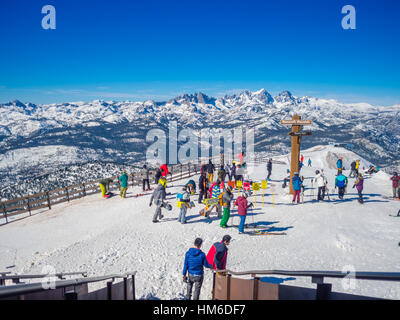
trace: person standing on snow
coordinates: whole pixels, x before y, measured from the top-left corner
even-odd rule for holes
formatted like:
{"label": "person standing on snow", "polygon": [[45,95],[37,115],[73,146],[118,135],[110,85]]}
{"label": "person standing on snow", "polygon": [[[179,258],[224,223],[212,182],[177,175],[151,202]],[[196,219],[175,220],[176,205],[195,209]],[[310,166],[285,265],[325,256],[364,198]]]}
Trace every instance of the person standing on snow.
{"label": "person standing on snow", "polygon": [[[231,239],[231,235],[224,235],[221,242],[218,242],[214,243],[207,254],[206,258],[208,262],[208,263],[212,265],[212,269],[221,270],[225,270],[226,268],[228,251],[228,247],[227,247],[230,243]],[[222,273],[218,273],[216,274],[223,275]]]}
{"label": "person standing on snow", "polygon": [[237,179],[236,176],[236,166],[235,162],[232,162],[232,165],[230,169],[230,173],[233,181],[233,177],[235,179],[235,183]]}
{"label": "person standing on snow", "polygon": [[300,177],[299,176],[299,172],[295,172],[293,177],[292,180],[292,184],[294,192],[292,203],[294,204],[297,197],[297,202],[299,205],[300,201],[300,194],[302,185],[302,181]]}
{"label": "person standing on snow", "polygon": [[305,156],[301,155],[300,162],[303,163],[304,157]]}
{"label": "person standing on snow", "polygon": [[[142,182],[142,186],[143,192],[147,190],[147,191],[150,190],[150,185],[149,180],[150,170],[147,166],[146,163],[144,166],[143,164],[144,174]],[[147,189],[145,188],[146,186],[147,183]]]}
{"label": "person standing on snow", "polygon": [[[210,197],[208,198],[220,198],[221,191],[220,188],[221,181],[217,180],[218,181],[210,186],[209,193]],[[212,211],[215,207],[218,215],[218,218],[221,218],[221,206],[219,202],[211,206],[205,215],[207,218]]]}
{"label": "person standing on snow", "polygon": [[178,218],[178,222],[182,223],[180,224],[185,224],[186,222],[186,216],[187,210],[189,206],[190,200],[190,194],[187,187],[185,185],[182,190],[182,198],[178,200],[178,204],[177,205],[180,209],[180,213]]}
{"label": "person standing on snow", "polygon": [[337,161],[338,176],[340,174],[343,169],[343,157],[340,157]]}
{"label": "person standing on snow", "polygon": [[169,172],[167,164],[163,164],[160,168],[161,174],[161,176],[166,178],[167,174],[173,175]]}
{"label": "person standing on snow", "polygon": [[360,163],[360,160],[358,160],[356,162],[355,169],[357,176],[359,172]]}
{"label": "person standing on snow", "polygon": [[213,182],[214,174],[215,167],[210,158],[208,165],[207,166],[208,179],[209,183],[212,183]]}
{"label": "person standing on snow", "polygon": [[270,177],[272,172],[272,159],[270,158],[267,164],[267,172],[268,170],[267,180],[270,181]]}
{"label": "person standing on snow", "polygon": [[228,176],[228,181],[232,181],[232,177],[229,165],[230,164],[226,163],[225,168],[226,175]]}
{"label": "person standing on snow", "polygon": [[227,223],[230,217],[230,212],[231,202],[233,199],[232,189],[231,186],[228,186],[225,190],[225,191],[222,197],[223,213],[223,215],[220,223],[220,227],[225,228],[227,227]]}
{"label": "person standing on snow", "polygon": [[161,170],[159,169],[157,169],[157,171],[155,175],[155,182],[153,182],[157,185],[158,184],[160,179],[162,175]]}
{"label": "person standing on snow", "polygon": [[119,177],[120,187],[120,197],[122,198],[126,198],[126,194],[128,186],[128,175],[127,175],[125,170],[123,170],[123,174]]}
{"label": "person standing on snow", "polygon": [[359,198],[359,200],[358,200],[360,204],[363,204],[363,195],[362,197],[363,185],[364,181],[363,177],[361,173],[358,173],[357,179],[356,180],[353,186],[354,189],[356,187],[358,192]]}
{"label": "person standing on snow", "polygon": [[308,167],[311,167],[311,164],[312,162],[310,157],[308,160]]}
{"label": "person standing on snow", "polygon": [[206,256],[202,251],[201,248],[203,241],[201,238],[196,238],[194,242],[194,246],[187,251],[185,255],[184,265],[182,273],[183,275],[183,281],[187,283],[187,294],[186,296],[187,300],[191,300],[193,284],[195,285],[194,291],[193,300],[199,300],[200,293],[203,281],[204,273],[203,267],[212,268],[212,264],[208,263]]}
{"label": "person standing on snow", "polygon": [[149,206],[152,206],[153,201],[155,202],[156,206],[155,215],[154,213],[153,219],[153,223],[159,222],[158,221],[158,219],[162,219],[163,217],[161,208],[163,207],[164,201],[166,198],[166,186],[167,182],[165,178],[160,178],[159,183],[153,192],[153,193],[150,199],[150,203]]}
{"label": "person standing on snow", "polygon": [[110,191],[110,183],[114,182],[113,181],[111,178],[107,178],[99,181],[99,185],[101,190],[102,197],[106,197],[106,196]]}
{"label": "person standing on snow", "polygon": [[248,204],[247,197],[248,199],[248,194],[246,191],[243,196],[239,196],[236,200],[234,204],[234,206],[238,206],[238,213],[240,217],[239,232],[239,234],[243,233],[244,231],[245,222],[247,214],[247,210],[254,205],[252,203]]}
{"label": "person standing on snow", "polygon": [[400,177],[397,172],[394,172],[393,176],[389,179],[392,181],[392,184],[393,198],[399,198],[399,185]]}
{"label": "person standing on snow", "polygon": [[205,200],[207,197],[208,182],[205,171],[200,175],[199,182],[199,194],[198,203],[202,203],[204,197]]}
{"label": "person standing on snow", "polygon": [[349,178],[352,177],[357,177],[358,173],[357,175],[356,166],[356,161],[353,161],[351,164],[351,171],[349,177]]}
{"label": "person standing on snow", "polygon": [[343,175],[341,169],[335,180],[335,188],[338,188],[338,195],[341,200],[343,200],[343,197],[345,193],[348,182],[348,181],[347,177]]}
{"label": "person standing on snow", "polygon": [[226,172],[223,166],[221,166],[218,172],[218,179],[222,182],[226,181],[225,180],[226,174]]}
{"label": "person standing on snow", "polygon": [[313,180],[313,182],[315,182],[318,188],[318,192],[317,199],[318,201],[322,201],[324,200],[327,182],[327,180],[325,176],[318,170],[315,171],[316,175]]}

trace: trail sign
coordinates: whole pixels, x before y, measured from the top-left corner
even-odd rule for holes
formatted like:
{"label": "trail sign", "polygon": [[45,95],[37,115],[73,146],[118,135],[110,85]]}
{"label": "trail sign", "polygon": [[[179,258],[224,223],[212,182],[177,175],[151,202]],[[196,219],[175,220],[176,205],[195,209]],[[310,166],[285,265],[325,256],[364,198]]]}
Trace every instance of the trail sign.
{"label": "trail sign", "polygon": [[299,172],[299,166],[300,148],[301,140],[302,136],[307,136],[311,135],[311,131],[302,131],[302,125],[311,125],[313,120],[301,120],[301,117],[298,115],[294,115],[291,120],[286,119],[280,121],[281,124],[288,125],[292,125],[292,129],[289,134],[291,137],[291,163],[290,182],[289,186],[290,190],[290,194],[294,193],[293,187],[291,182],[295,172]]}
{"label": "trail sign", "polygon": [[260,188],[260,184],[258,183],[253,183],[252,186],[254,191],[258,191]]}
{"label": "trail sign", "polygon": [[261,188],[263,189],[267,189],[268,182],[266,180],[262,180],[264,181],[261,181]]}

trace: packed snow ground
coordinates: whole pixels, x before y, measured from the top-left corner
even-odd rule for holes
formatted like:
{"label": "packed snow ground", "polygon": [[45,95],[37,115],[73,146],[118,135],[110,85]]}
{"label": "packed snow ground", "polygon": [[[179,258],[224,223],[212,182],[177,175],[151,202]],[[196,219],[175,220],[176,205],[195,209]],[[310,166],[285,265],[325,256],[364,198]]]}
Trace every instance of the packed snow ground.
{"label": "packed snow ground", "polygon": [[[352,160],[361,159],[361,167],[366,167],[370,164],[348,150],[325,145],[303,151],[305,166],[300,173],[306,178],[304,204],[292,205],[288,189],[282,189],[282,181],[289,165],[274,164],[270,183],[265,195],[264,207],[262,203],[262,192],[258,192],[256,207],[249,212],[246,223],[260,222],[274,231],[284,231],[288,235],[270,236],[259,236],[239,235],[236,228],[221,229],[217,218],[210,222],[197,214],[202,205],[197,204],[197,194],[191,198],[196,202],[196,207],[188,212],[188,222],[184,225],[177,222],[176,194],[186,181],[174,182],[167,190],[172,193],[168,198],[174,208],[169,212],[163,211],[164,217],[161,223],[151,223],[155,207],[148,207],[150,195],[137,198],[133,197],[140,189],[128,188],[128,198],[122,199],[118,196],[106,200],[94,195],[55,206],[31,217],[0,226],[0,271],[9,271],[17,273],[40,273],[46,265],[53,266],[57,272],[87,271],[89,275],[102,275],[137,271],[136,282],[136,297],[144,299],[182,299],[186,289],[181,274],[185,252],[190,248],[196,236],[204,239],[203,249],[206,253],[213,243],[220,240],[225,233],[234,237],[229,247],[228,268],[235,271],[280,269],[285,270],[340,270],[400,272],[400,218],[389,217],[400,209],[400,202],[388,199],[391,194],[391,182],[388,175],[382,172],[371,176],[366,175],[364,185],[364,205],[357,203],[357,192],[352,187],[354,179],[350,178],[345,201],[339,201],[333,186],[336,172],[334,168],[337,156],[343,156],[345,168],[349,168]],[[358,280],[354,289],[345,289],[341,281],[327,278],[325,282],[332,283],[334,291],[400,300],[400,283],[371,281]],[[311,178],[322,166],[326,171],[331,202],[316,202],[316,189],[312,189]],[[264,281],[316,288],[309,278],[295,277],[265,277]],[[253,169],[249,165],[249,176],[256,181],[262,181],[266,175],[265,164],[256,164]],[[211,299],[212,273],[206,269],[201,299]],[[228,225],[239,223],[239,219],[234,209]],[[274,158],[274,160],[288,163],[288,155]],[[312,160],[312,168],[306,166],[309,156]]]}

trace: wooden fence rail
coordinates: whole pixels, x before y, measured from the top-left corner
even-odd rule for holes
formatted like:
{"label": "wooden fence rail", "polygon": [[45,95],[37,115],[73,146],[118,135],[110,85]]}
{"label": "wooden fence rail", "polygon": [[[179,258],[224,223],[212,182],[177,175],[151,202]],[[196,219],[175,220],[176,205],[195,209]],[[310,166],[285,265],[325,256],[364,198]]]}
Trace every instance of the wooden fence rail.
{"label": "wooden fence rail", "polygon": [[[35,194],[0,202],[0,218],[2,213],[7,225],[9,218],[24,213],[29,212],[29,216],[33,215],[31,211],[47,208],[50,210],[52,206],[60,203],[67,202],[100,192],[99,181],[91,181],[47,191]],[[200,160],[195,163],[180,164],[169,166],[169,168],[171,175],[167,175],[167,181],[172,182],[193,176],[199,173],[201,164]],[[139,186],[144,178],[145,177],[143,171],[135,174],[130,175],[128,182],[128,186]],[[110,190],[116,190],[120,188],[120,184],[117,176],[110,178],[114,180],[110,185]],[[149,180],[154,182],[156,171],[150,171]]]}

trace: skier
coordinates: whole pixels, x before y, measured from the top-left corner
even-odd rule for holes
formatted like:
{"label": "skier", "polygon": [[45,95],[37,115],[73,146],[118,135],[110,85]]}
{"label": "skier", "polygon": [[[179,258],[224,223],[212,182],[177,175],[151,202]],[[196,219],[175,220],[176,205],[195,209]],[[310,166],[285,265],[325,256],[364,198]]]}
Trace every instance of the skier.
{"label": "skier", "polygon": [[238,180],[242,181],[243,184],[243,180],[244,170],[240,164],[239,164],[236,170],[236,181],[240,181]]}
{"label": "skier", "polygon": [[399,185],[400,177],[397,172],[394,172],[393,176],[389,179],[392,181],[392,184],[393,198],[398,198],[399,196]]}
{"label": "skier", "polygon": [[120,187],[120,197],[122,198],[126,198],[126,194],[128,186],[128,175],[127,175],[125,170],[123,170],[123,174],[119,177]]}
{"label": "skier", "polygon": [[208,180],[211,184],[213,182],[214,174],[215,167],[210,158],[208,165],[207,166]]}
{"label": "skier", "polygon": [[270,177],[272,172],[272,159],[270,158],[267,164],[267,172],[268,170],[267,180],[270,181]]}
{"label": "skier", "polygon": [[199,182],[199,194],[198,203],[202,203],[204,196],[204,199],[208,197],[207,196],[208,182],[205,171],[200,175]]}
{"label": "skier", "polygon": [[220,227],[225,228],[227,227],[227,223],[230,217],[230,213],[231,201],[233,200],[232,187],[230,186],[228,186],[223,194],[222,199],[223,211],[223,215],[220,223]]}
{"label": "skier", "polygon": [[356,162],[355,169],[357,176],[359,172],[360,163],[360,160],[358,160]]}
{"label": "skier", "polygon": [[110,192],[109,187],[110,183],[114,182],[113,181],[111,178],[107,178],[99,181],[99,185],[101,190],[101,193],[103,198],[107,198]]}
{"label": "skier", "polygon": [[337,161],[338,176],[340,174],[343,169],[343,157],[340,157]]}
{"label": "skier", "polygon": [[[217,180],[217,182],[211,185],[211,186],[209,189],[209,198],[220,198],[221,191],[220,188],[221,181]],[[221,218],[221,206],[219,202],[217,203],[212,205],[211,208],[209,208],[205,215],[207,218],[214,208],[216,208],[216,211],[218,215],[218,218]]]}
{"label": "skier", "polygon": [[353,186],[354,189],[356,187],[358,192],[359,198],[359,200],[358,200],[360,204],[363,204],[364,201],[363,200],[362,194],[363,188],[363,184],[364,180],[362,175],[363,174],[359,173],[355,182]]}
{"label": "skier", "polygon": [[190,194],[187,187],[185,185],[182,190],[182,198],[180,199],[178,199],[177,207],[180,208],[180,213],[178,218],[178,222],[182,223],[180,224],[185,224],[186,222],[186,216],[187,210],[189,206],[190,200]]}
{"label": "skier", "polygon": [[152,195],[150,199],[150,203],[149,206],[152,206],[153,200],[155,201],[156,207],[155,213],[153,217],[153,223],[155,223],[159,221],[156,219],[162,219],[163,217],[161,208],[162,208],[164,204],[164,200],[166,199],[166,186],[167,182],[165,178],[163,177],[161,178],[160,178],[159,182]]}
{"label": "skier", "polygon": [[244,233],[245,219],[246,221],[247,212],[248,208],[252,207],[253,205],[252,203],[248,204],[247,200],[248,196],[248,194],[246,191],[243,196],[239,196],[236,200],[234,204],[234,206],[238,206],[238,213],[240,217],[239,231],[239,235],[240,234]]}
{"label": "skier", "polygon": [[300,162],[303,163],[304,157],[305,156],[301,155]]}
{"label": "skier", "polygon": [[221,166],[218,172],[218,179],[222,182],[226,181],[225,180],[226,174],[226,172],[223,166]]}
{"label": "skier", "polygon": [[318,192],[317,199],[318,201],[322,201],[324,200],[327,182],[327,180],[325,176],[318,170],[315,171],[316,175],[313,180],[313,182],[315,182],[318,188]]}
{"label": "skier", "polygon": [[232,181],[232,176],[230,168],[228,163],[226,163],[225,168],[226,175],[228,176],[228,181]]}
{"label": "skier", "polygon": [[[183,273],[183,281],[187,283],[187,294],[186,296],[187,300],[191,300],[193,284],[195,285],[194,291],[193,300],[199,300],[200,292],[202,285],[204,272],[203,267],[212,268],[212,264],[208,263],[206,256],[202,251],[201,248],[203,240],[200,238],[196,238],[194,242],[194,247],[191,248],[186,252],[185,257],[184,265],[182,275]],[[188,274],[188,276],[185,275]]]}
{"label": "skier", "polygon": [[[143,166],[144,172],[144,176],[142,182],[142,186],[143,192],[146,191],[150,190],[150,185],[149,180],[150,170],[145,163]],[[147,190],[145,187],[147,183]]]}
{"label": "skier", "polygon": [[294,204],[297,196],[297,202],[299,205],[300,201],[300,195],[302,183],[302,181],[299,176],[299,172],[295,172],[293,177],[292,180],[292,184],[294,192],[292,203]]}
{"label": "skier", "polygon": [[[221,242],[217,242],[213,244],[213,245],[208,252],[206,257],[208,262],[208,263],[212,265],[212,269],[221,270],[225,270],[227,261],[228,250],[227,246],[229,245],[231,240],[231,236],[229,235],[224,235]],[[221,275],[224,273],[218,273],[217,274]]]}
{"label": "skier", "polygon": [[312,162],[310,157],[308,160],[308,167],[311,167],[311,164]]}
{"label": "skier", "polygon": [[194,195],[196,191],[196,183],[192,179],[188,181],[185,185],[185,187],[189,188],[188,189],[188,193],[189,191],[190,195]]}
{"label": "skier", "polygon": [[153,182],[157,185],[159,182],[160,177],[161,179],[162,174],[160,169],[157,169],[157,171],[155,175],[155,182]]}
{"label": "skier", "polygon": [[337,176],[335,180],[335,188],[338,188],[338,195],[341,200],[343,200],[343,197],[345,193],[348,182],[348,181],[347,177],[343,175],[341,169],[340,172]]}

